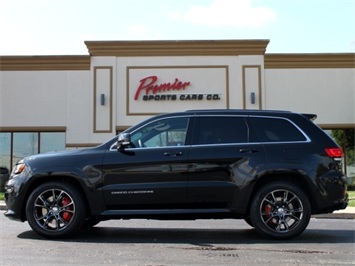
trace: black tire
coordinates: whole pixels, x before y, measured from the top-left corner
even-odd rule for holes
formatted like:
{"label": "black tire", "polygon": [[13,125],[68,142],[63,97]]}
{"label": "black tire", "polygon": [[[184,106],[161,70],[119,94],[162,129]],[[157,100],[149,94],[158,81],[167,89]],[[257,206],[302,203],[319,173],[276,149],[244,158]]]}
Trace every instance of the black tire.
{"label": "black tire", "polygon": [[32,229],[38,234],[47,238],[60,238],[68,236],[80,229],[85,219],[85,215],[86,213],[84,201],[80,193],[76,187],[68,183],[60,182],[48,182],[50,183],[45,183],[36,188],[29,196],[26,206],[26,214],[28,222]]}
{"label": "black tire", "polygon": [[258,190],[251,205],[250,214],[251,221],[257,231],[266,238],[278,240],[284,240],[293,238],[301,234],[307,227],[311,217],[311,208],[307,195],[297,186],[288,182],[274,182],[266,185]]}
{"label": "black tire", "polygon": [[89,229],[93,227],[101,222],[101,220],[98,220],[90,218],[86,220],[85,220],[82,227],[84,229]]}

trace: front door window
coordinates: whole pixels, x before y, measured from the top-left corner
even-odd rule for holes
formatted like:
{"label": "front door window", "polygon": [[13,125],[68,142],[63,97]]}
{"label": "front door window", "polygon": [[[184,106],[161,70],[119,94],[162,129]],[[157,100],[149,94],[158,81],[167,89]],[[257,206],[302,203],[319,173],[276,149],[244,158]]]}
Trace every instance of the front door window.
{"label": "front door window", "polygon": [[172,118],[159,120],[151,123],[147,125],[133,133],[132,132],[131,140],[135,147],[143,148],[144,147],[151,147],[149,148],[158,147],[181,146],[185,145],[187,128],[188,122],[188,118],[184,117],[179,118]]}

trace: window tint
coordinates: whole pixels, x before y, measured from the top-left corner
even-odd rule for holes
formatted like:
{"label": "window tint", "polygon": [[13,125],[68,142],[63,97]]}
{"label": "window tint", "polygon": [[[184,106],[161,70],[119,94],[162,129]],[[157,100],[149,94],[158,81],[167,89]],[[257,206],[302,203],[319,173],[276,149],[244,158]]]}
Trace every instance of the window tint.
{"label": "window tint", "polygon": [[174,146],[178,146],[185,145],[186,134],[188,122],[188,118],[182,117],[178,118],[171,118],[159,120],[151,123],[145,126],[134,132],[131,136],[131,140],[135,147],[155,147]]}
{"label": "window tint", "polygon": [[285,119],[275,118],[271,118],[253,117],[249,119],[251,120],[254,128],[258,137],[259,141],[264,142],[275,142],[296,141],[305,141],[306,137],[289,121]]}
{"label": "window tint", "polygon": [[248,142],[248,129],[246,124],[244,118],[240,117],[232,117],[234,116],[226,117],[217,116],[215,117],[200,117],[199,120],[198,131],[197,144],[212,144],[235,143],[244,143]]}

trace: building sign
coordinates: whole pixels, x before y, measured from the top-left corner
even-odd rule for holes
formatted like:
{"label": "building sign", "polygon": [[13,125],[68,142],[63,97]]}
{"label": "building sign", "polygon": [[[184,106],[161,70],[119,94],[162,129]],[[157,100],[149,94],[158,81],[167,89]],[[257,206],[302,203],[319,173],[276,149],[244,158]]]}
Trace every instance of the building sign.
{"label": "building sign", "polygon": [[219,94],[167,94],[165,93],[172,92],[170,93],[179,92],[183,92],[184,89],[190,85],[190,82],[183,82],[176,78],[175,78],[174,82],[171,82],[159,84],[157,76],[148,76],[150,77],[143,78],[140,82],[139,86],[135,93],[134,100],[139,100],[139,97],[142,96],[143,101],[164,101],[168,100],[172,101],[181,100],[205,100],[203,99],[212,100],[219,100],[221,99]]}
{"label": "building sign", "polygon": [[174,82],[170,83],[170,82],[159,84],[157,76],[148,76],[150,77],[143,78],[140,82],[139,86],[135,94],[134,100],[138,100],[141,93],[143,94],[143,101],[150,100],[177,100],[176,94],[168,95],[170,94],[164,94],[168,92],[179,91],[183,91],[186,87],[190,85],[190,82],[183,82],[176,78]]}
{"label": "building sign", "polygon": [[152,114],[165,112],[180,111],[188,109],[201,109],[228,108],[228,66],[210,66],[190,67],[186,67],[128,67],[127,93],[128,99],[127,114],[132,115],[147,114]]}

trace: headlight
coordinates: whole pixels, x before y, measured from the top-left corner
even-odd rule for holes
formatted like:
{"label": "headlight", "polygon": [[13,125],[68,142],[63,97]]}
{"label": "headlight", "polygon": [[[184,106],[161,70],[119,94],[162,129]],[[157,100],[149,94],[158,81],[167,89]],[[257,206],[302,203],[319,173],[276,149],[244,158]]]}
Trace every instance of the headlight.
{"label": "headlight", "polygon": [[14,168],[13,167],[12,175],[16,175],[22,173],[26,166],[25,163],[19,162],[19,164],[18,162]]}

